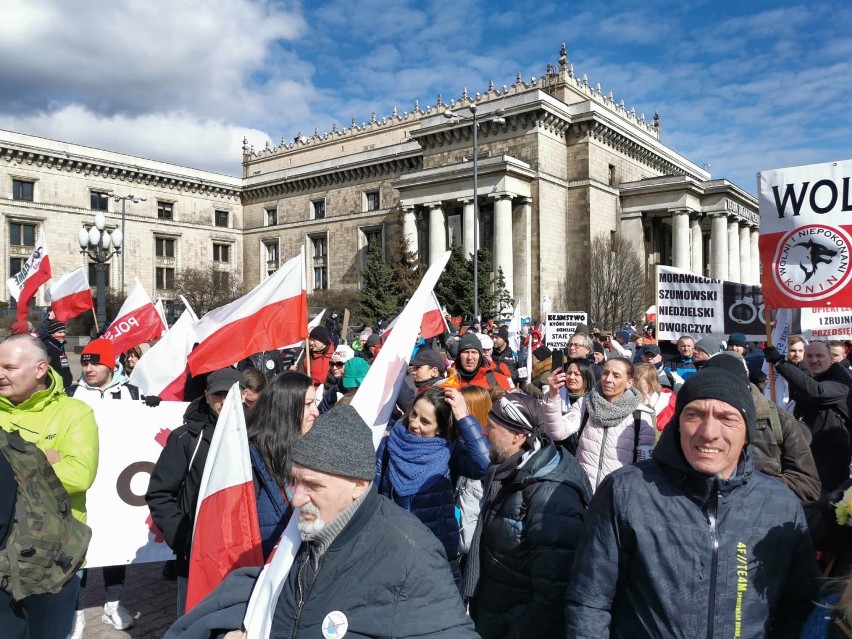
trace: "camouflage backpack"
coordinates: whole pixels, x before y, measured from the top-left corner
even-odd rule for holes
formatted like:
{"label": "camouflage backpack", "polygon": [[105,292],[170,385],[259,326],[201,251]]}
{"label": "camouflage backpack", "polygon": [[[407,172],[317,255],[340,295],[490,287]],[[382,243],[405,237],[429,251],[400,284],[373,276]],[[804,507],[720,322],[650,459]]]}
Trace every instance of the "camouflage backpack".
{"label": "camouflage backpack", "polygon": [[17,495],[13,523],[4,549],[0,551],[0,588],[11,594],[14,600],[18,601],[30,595],[59,592],[70,580],[83,563],[91,536],[90,528],[74,519],[71,510],[70,498],[41,450],[33,444],[23,440],[17,431],[8,433],[0,428],[0,451],[9,462],[17,483]]}

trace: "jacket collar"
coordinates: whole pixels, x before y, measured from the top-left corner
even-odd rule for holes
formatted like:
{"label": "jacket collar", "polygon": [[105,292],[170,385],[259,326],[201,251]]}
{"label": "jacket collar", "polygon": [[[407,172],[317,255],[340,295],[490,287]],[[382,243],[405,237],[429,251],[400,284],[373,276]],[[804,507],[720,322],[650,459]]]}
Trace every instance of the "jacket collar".
{"label": "jacket collar", "polygon": [[47,386],[44,390],[40,390],[36,392],[19,405],[15,406],[5,398],[0,397],[0,409],[4,412],[12,412],[16,411],[29,412],[40,412],[49,404],[60,397],[65,395],[63,383],[61,377],[52,367],[48,367]]}

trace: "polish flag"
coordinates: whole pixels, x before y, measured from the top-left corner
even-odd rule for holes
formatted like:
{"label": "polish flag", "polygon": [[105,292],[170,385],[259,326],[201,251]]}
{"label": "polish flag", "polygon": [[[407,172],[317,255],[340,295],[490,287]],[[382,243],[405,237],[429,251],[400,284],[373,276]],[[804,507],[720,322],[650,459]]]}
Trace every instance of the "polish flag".
{"label": "polish flag", "polygon": [[41,230],[38,241],[32,253],[27,260],[20,271],[7,281],[7,287],[11,296],[17,301],[17,319],[26,319],[29,309],[29,304],[39,287],[51,278],[51,266],[43,230]]}
{"label": "polish flag", "polygon": [[187,372],[187,359],[196,340],[194,326],[198,320],[189,305],[167,333],[141,357],[131,373],[129,381],[140,389],[141,395],[156,395],[166,401],[182,401]]}
{"label": "polish flag", "polygon": [[151,299],[137,278],[135,278],[133,286],[129,295],[103,337],[113,342],[116,353],[122,353],[133,347],[160,337],[166,328],[165,324]]}
{"label": "polish flag", "polygon": [[243,406],[239,387],[236,383],[228,393],[214,431],[201,480],[190,555],[186,607],[187,613],[216,587],[234,569],[249,566],[262,566],[264,562]]}
{"label": "polish flag", "polygon": [[[432,303],[433,296],[432,292],[451,255],[449,251],[432,264],[409,302],[398,317],[398,328],[390,335],[355,395],[351,404],[368,425],[372,425],[374,446],[377,446],[383,436],[406,372],[412,351],[411,344],[416,340],[418,323]],[[300,534],[298,530],[299,512],[296,508],[271,558],[262,571],[251,594],[244,621],[248,639],[269,639],[273,614],[282,589],[301,543]]]}
{"label": "polish flag", "polygon": [[194,376],[229,366],[257,352],[276,349],[306,339],[308,320],[304,252],[285,263],[272,275],[247,294],[231,303],[209,312],[200,319],[195,329],[198,346],[189,356],[189,367]]}
{"label": "polish flag", "polygon": [[[312,320],[307,324],[308,333],[317,326],[319,326],[326,311],[326,309],[322,309],[322,311]],[[302,341],[298,342],[282,347],[282,350],[286,350],[298,348],[304,348],[305,344],[303,339]]]}
{"label": "polish flag", "polygon": [[51,304],[56,319],[62,322],[77,316],[86,311],[94,308],[93,299],[86,272],[84,267],[79,267],[55,281],[49,288],[46,296]]}
{"label": "polish flag", "polygon": [[[422,317],[420,325],[422,339],[427,339],[442,335],[449,330],[445,320],[444,313],[433,291],[427,302],[427,306]],[[386,330],[381,333],[385,341],[386,341],[390,333],[397,324],[401,316],[400,314],[389,324]],[[413,342],[417,339],[416,333]]]}
{"label": "polish flag", "polygon": [[155,304],[155,308],[156,308],[160,316],[165,327],[165,331],[168,332],[168,324],[166,318],[164,303],[162,298],[158,298]]}

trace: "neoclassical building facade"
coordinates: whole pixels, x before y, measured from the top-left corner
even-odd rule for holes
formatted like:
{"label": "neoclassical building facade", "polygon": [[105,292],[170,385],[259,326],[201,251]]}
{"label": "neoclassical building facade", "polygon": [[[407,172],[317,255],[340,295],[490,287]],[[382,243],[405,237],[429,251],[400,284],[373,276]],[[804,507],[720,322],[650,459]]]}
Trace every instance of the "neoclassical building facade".
{"label": "neoclassical building facade", "polygon": [[[698,273],[746,283],[758,283],[756,198],[729,182],[718,179],[662,143],[659,116],[647,119],[575,73],[563,44],[557,65],[526,81],[519,74],[511,86],[490,84],[485,91],[448,100],[439,95],[433,104],[400,111],[395,106],[389,116],[348,124],[257,150],[244,143],[241,179],[14,133],[0,132],[0,194],[9,272],[27,252],[29,234],[44,227],[57,274],[85,263],[74,238],[81,225],[91,224],[93,208],[105,209],[109,225],[121,224],[121,206],[105,194],[146,196],[146,202],[126,203],[126,281],[137,275],[154,295],[172,300],[174,269],[210,264],[239,276],[251,287],[304,247],[309,289],[358,288],[368,246],[386,249],[391,235],[401,233],[425,265],[452,245],[488,247],[523,315],[537,315],[565,304],[564,291],[587,284],[570,279],[571,267],[587,262],[592,239],[601,234],[621,233],[631,241],[650,274],[655,264],[669,264]],[[476,112],[478,145],[473,149],[473,108]],[[117,268],[110,272],[110,284],[118,288]],[[474,152],[477,166],[474,190]]]}

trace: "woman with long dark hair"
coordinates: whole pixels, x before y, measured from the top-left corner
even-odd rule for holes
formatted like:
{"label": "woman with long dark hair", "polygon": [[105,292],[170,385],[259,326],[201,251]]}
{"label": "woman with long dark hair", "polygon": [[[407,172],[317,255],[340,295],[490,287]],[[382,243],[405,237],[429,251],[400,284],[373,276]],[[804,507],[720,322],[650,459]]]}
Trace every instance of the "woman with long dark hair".
{"label": "woman with long dark hair", "polygon": [[392,426],[388,435],[381,441],[377,453],[377,472],[375,483],[379,492],[416,516],[434,533],[444,546],[454,574],[461,583],[457,560],[459,552],[459,524],[455,514],[454,487],[457,479],[462,476],[477,479],[483,478],[489,464],[489,445],[476,418],[469,414],[464,397],[458,388],[429,388],[418,396],[405,418]]}
{"label": "woman with long dark hair", "polygon": [[257,498],[257,506],[264,555],[266,559],[288,523],[292,510],[290,504],[292,495],[291,480],[291,454],[296,442],[312,425],[318,414],[312,380],[304,374],[296,372],[284,372],[274,378],[260,396],[247,418],[247,430]]}

